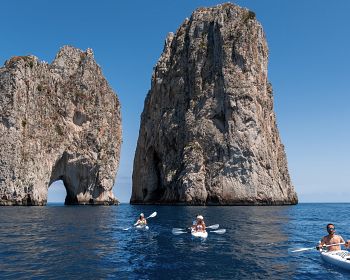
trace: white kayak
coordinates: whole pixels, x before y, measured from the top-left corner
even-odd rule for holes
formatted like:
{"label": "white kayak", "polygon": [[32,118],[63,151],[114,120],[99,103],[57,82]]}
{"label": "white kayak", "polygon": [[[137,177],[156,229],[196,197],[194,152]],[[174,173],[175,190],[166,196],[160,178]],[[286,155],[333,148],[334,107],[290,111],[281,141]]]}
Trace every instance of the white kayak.
{"label": "white kayak", "polygon": [[322,259],[326,262],[342,268],[345,269],[350,270],[350,252],[345,250],[338,250],[336,251],[322,251],[320,252],[321,256]]}
{"label": "white kayak", "polygon": [[207,238],[208,234],[208,233],[206,230],[205,232],[201,231],[197,231],[191,230],[191,234],[193,237],[206,238]]}
{"label": "white kayak", "polygon": [[138,225],[134,227],[137,229],[140,230],[149,230],[149,227],[146,225]]}

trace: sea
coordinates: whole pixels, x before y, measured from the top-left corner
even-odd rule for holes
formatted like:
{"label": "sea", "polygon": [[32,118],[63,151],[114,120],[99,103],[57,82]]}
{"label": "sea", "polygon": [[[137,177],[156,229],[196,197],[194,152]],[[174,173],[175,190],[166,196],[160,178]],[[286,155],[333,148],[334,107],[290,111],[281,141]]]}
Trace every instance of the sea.
{"label": "sea", "polygon": [[[350,204],[301,203],[295,206],[220,206],[201,207],[136,205],[122,204],[118,206],[65,206],[61,204],[49,204],[43,207],[0,207],[0,279],[202,279],[350,279],[350,272],[323,262],[317,250],[313,249],[322,236],[326,235],[326,224],[334,223],[338,234],[342,235],[344,239],[350,239]],[[225,234],[210,232],[206,240],[191,237],[190,233],[172,235],[172,228],[188,228],[197,214],[203,215],[207,226],[219,223],[219,229],[227,229]],[[157,216],[148,219],[149,231],[136,230],[133,225],[141,212],[148,216],[157,211]],[[311,250],[296,253],[291,250],[305,247]]]}

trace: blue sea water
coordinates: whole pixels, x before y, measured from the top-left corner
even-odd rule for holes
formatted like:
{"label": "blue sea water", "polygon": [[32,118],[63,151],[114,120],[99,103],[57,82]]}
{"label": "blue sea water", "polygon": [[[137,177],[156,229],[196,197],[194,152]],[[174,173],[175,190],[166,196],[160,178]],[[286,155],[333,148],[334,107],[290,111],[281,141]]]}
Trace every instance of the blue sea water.
{"label": "blue sea water", "polygon": [[[335,223],[338,234],[350,239],[350,226],[349,222],[350,204],[300,204],[296,206],[274,207],[226,207],[136,206],[125,204],[116,207],[68,206],[50,204],[45,207],[0,207],[0,279],[329,279],[350,279],[350,272],[346,271],[323,262],[316,250],[292,254],[291,250],[300,247],[313,247],[326,232],[325,227],[328,222]],[[189,234],[174,236],[171,232],[172,227],[187,227],[198,212],[204,216],[207,225],[219,223],[221,228],[226,228],[227,232],[222,235],[210,233],[206,240],[193,239]],[[141,211],[147,216],[156,210],[158,214],[155,218],[149,218],[150,231],[124,230],[132,225]]]}

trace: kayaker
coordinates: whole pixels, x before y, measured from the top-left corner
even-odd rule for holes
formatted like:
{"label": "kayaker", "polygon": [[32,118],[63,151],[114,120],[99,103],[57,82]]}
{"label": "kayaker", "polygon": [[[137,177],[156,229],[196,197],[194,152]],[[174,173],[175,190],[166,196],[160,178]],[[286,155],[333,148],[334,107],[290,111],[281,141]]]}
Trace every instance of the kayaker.
{"label": "kayaker", "polygon": [[137,221],[134,225],[134,226],[141,225],[147,225],[147,220],[145,218],[143,213],[141,213],[138,220]]}
{"label": "kayaker", "polygon": [[[339,235],[336,235],[335,232],[335,228],[334,224],[330,223],[329,223],[326,228],[328,233],[328,235],[324,236],[321,240],[320,244],[317,247],[317,249],[319,249],[323,247],[321,246],[333,244],[345,243],[344,239]],[[328,251],[334,251],[341,250],[341,245],[336,245],[332,246],[326,247]]]}
{"label": "kayaker", "polygon": [[203,216],[201,215],[197,215],[196,220],[197,218],[196,224],[192,226],[192,230],[196,231],[200,231],[205,232],[206,230],[206,228]]}
{"label": "kayaker", "polygon": [[197,216],[201,215],[200,214],[196,214],[196,218],[193,220],[192,225],[193,226],[195,226],[197,223]]}

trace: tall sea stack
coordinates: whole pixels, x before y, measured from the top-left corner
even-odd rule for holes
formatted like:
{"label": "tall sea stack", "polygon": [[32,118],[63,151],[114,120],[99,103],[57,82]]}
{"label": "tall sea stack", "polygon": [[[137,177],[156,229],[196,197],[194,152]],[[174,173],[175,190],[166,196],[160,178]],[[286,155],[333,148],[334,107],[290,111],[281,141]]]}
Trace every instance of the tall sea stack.
{"label": "tall sea stack", "polygon": [[151,204],[224,205],[281,205],[296,204],[298,200],[288,172],[286,155],[278,133],[273,106],[272,87],[267,78],[268,48],[261,24],[257,21],[253,12],[235,5],[228,3],[209,8],[199,8],[192,15],[190,19],[186,19],[175,34],[170,33],[166,40],[164,50],[154,70],[151,89],[146,97],[134,162],[132,195],[130,203]]}
{"label": "tall sea stack", "polygon": [[35,56],[19,56],[10,58],[0,70],[0,205],[46,205],[49,185],[58,180],[62,180],[67,192],[65,204],[114,204],[118,203],[112,191],[119,162],[121,139],[121,121],[119,100],[103,76],[100,67],[96,64],[91,48],[84,52],[72,47],[65,46],[60,50],[51,64],[39,61]]}

